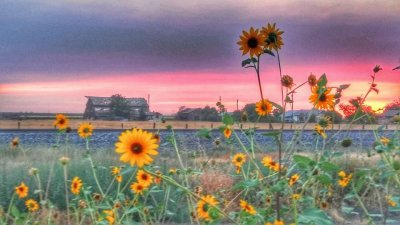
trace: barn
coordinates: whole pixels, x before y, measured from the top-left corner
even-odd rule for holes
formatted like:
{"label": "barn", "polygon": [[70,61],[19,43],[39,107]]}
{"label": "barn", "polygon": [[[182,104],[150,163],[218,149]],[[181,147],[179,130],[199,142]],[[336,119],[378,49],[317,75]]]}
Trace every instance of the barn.
{"label": "barn", "polygon": [[99,120],[121,120],[125,119],[132,120],[147,120],[152,119],[152,114],[149,110],[149,106],[145,98],[126,98],[127,101],[130,108],[128,118],[124,118],[116,117],[112,112],[110,106],[111,101],[111,97],[84,96],[87,98],[86,108],[83,117],[84,119]]}

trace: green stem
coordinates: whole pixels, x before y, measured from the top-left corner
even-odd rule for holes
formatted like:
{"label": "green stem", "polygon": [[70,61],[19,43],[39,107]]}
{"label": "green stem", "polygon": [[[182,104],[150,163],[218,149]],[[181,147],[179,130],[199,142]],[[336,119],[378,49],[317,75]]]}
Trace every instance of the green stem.
{"label": "green stem", "polygon": [[91,167],[93,175],[94,178],[97,186],[103,198],[105,197],[104,193],[101,187],[96,173],[94,164],[92,159],[90,153],[88,153],[88,157]]}
{"label": "green stem", "polygon": [[67,223],[68,225],[72,224],[70,222],[70,211],[69,196],[67,180],[67,166],[65,165],[63,165],[64,182],[65,188],[65,196],[67,212]]}

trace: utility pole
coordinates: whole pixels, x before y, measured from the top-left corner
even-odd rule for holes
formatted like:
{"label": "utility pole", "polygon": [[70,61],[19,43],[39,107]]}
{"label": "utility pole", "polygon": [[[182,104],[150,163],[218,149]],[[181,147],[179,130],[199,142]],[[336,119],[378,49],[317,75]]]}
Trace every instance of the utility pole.
{"label": "utility pole", "polygon": [[237,101],[237,111],[239,111],[239,107],[238,98]]}

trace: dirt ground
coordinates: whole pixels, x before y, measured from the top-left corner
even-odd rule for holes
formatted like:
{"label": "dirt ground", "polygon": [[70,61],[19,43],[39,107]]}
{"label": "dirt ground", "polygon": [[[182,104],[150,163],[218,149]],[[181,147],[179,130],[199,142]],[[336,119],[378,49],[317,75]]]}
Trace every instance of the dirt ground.
{"label": "dirt ground", "polygon": [[[93,125],[95,129],[128,129],[136,127],[146,129],[165,129],[169,124],[175,129],[190,129],[213,128],[217,128],[223,125],[221,122],[190,121],[166,121],[164,124],[160,121],[107,121],[95,120],[91,121],[83,120],[70,120],[70,125],[72,129],[77,129],[82,122],[89,122]],[[53,124],[54,120],[0,120],[0,129],[50,129],[54,128]],[[255,125],[254,123],[243,123],[239,124],[235,124],[233,128],[237,129],[241,127],[242,128],[256,127],[260,129],[280,129],[281,125],[280,123],[259,123]],[[343,129],[362,130],[362,129],[369,130],[375,129],[381,125],[352,125],[350,128],[348,124],[333,124],[333,130]],[[294,124],[285,124],[285,129],[294,130],[303,128],[303,124],[298,123]],[[314,129],[314,124],[310,122],[304,129]],[[395,125],[388,125],[385,129],[395,130]]]}

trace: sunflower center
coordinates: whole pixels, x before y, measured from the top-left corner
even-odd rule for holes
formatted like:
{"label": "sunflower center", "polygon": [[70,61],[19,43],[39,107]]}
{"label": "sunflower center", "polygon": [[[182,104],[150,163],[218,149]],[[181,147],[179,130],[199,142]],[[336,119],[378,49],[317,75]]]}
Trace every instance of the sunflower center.
{"label": "sunflower center", "polygon": [[258,45],[258,40],[254,37],[250,38],[249,38],[247,42],[248,47],[251,48],[256,48]]}
{"label": "sunflower center", "polygon": [[236,160],[237,162],[241,162],[242,160],[241,156],[240,158],[239,156]]}
{"label": "sunflower center", "polygon": [[327,99],[325,94],[323,94],[319,97],[319,101],[323,101],[321,102],[326,101],[326,99]]}
{"label": "sunflower center", "polygon": [[208,212],[209,207],[207,203],[205,203],[202,208],[202,209],[204,212]]}
{"label": "sunflower center", "polygon": [[277,38],[277,34],[273,32],[272,32],[268,34],[268,39],[265,41],[268,43],[275,43]]}
{"label": "sunflower center", "polygon": [[142,174],[141,178],[143,179],[141,180],[148,180],[148,178],[147,174]]}
{"label": "sunflower center", "polygon": [[74,189],[78,188],[78,183],[73,183],[73,187]]}
{"label": "sunflower center", "polygon": [[84,128],[83,131],[83,133],[89,133],[89,128]]}
{"label": "sunflower center", "polygon": [[139,143],[134,143],[131,145],[131,149],[132,153],[137,154],[139,154],[143,152],[143,146]]}
{"label": "sunflower center", "polygon": [[19,187],[19,191],[22,192],[24,192],[24,187]]}
{"label": "sunflower center", "polygon": [[143,186],[142,185],[138,185],[137,188],[138,192],[139,191],[143,190]]}
{"label": "sunflower center", "polygon": [[65,124],[65,119],[60,119],[59,122],[59,124]]}

